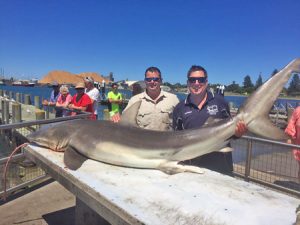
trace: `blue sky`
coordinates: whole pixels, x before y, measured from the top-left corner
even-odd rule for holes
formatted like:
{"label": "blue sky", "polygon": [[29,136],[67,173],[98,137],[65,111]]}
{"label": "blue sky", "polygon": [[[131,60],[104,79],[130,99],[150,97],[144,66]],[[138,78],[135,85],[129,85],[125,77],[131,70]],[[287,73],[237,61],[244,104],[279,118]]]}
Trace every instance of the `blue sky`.
{"label": "blue sky", "polygon": [[145,69],[150,66],[156,66],[161,69],[164,81],[185,83],[187,71],[192,64],[201,65],[207,69],[210,83],[230,84],[234,80],[241,85],[246,75],[250,75],[254,83],[261,72],[264,82],[275,68],[280,69],[293,59],[300,56],[300,0],[197,0],[114,0],[99,1],[29,0],[0,0],[0,68],[4,69],[5,75],[23,78],[40,78],[53,70],[65,70],[73,73],[90,72],[97,72],[104,75],[113,72],[116,80],[126,79],[133,80],[143,79]]}

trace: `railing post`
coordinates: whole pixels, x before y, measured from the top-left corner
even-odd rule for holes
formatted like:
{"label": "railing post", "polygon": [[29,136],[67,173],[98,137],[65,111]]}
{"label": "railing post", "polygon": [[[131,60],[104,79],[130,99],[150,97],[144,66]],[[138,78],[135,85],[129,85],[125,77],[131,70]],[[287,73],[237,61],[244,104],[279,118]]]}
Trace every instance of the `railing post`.
{"label": "railing post", "polygon": [[16,96],[16,102],[21,103],[21,99],[20,101],[21,98],[20,93],[17,92],[15,98]]}
{"label": "railing post", "polygon": [[4,107],[4,104],[2,99],[0,99],[0,103],[1,113],[1,124],[5,123],[4,122],[4,109],[3,111]]}
{"label": "railing post", "polygon": [[248,183],[249,180],[251,167],[252,151],[252,140],[249,140],[248,138],[247,147],[247,155],[245,169],[245,179]]}
{"label": "railing post", "polygon": [[24,103],[24,94],[22,93],[20,93],[20,103]]}
{"label": "railing post", "polygon": [[24,97],[24,104],[29,105],[31,105],[31,99],[29,94],[25,94]]}
{"label": "railing post", "polygon": [[40,104],[39,106],[40,102],[40,97],[38,96],[34,96],[34,104],[36,108],[40,108]]}
{"label": "railing post", "polygon": [[22,118],[21,109],[21,104],[20,104],[16,102],[12,103],[12,119],[13,123],[21,122]]}
{"label": "railing post", "polygon": [[[36,120],[45,120],[45,115],[46,117],[45,112],[44,110],[36,109],[35,112],[36,116]],[[39,130],[40,126],[40,125],[38,125],[37,127]]]}
{"label": "railing post", "polygon": [[45,108],[44,106],[45,110],[46,116],[45,114],[46,119],[49,119],[49,116],[50,106],[45,106]]}
{"label": "railing post", "polygon": [[103,120],[109,120],[110,119],[109,110],[108,109],[104,109],[103,112]]}
{"label": "railing post", "polygon": [[4,108],[5,122],[7,124],[9,124],[9,120],[10,116],[9,111],[9,101],[4,101]]}
{"label": "railing post", "polygon": [[9,94],[9,99],[12,100],[13,98],[13,92],[11,91],[9,91],[8,96]]}
{"label": "railing post", "polygon": [[1,116],[2,124],[6,123],[5,122],[5,101],[3,100],[1,100]]}
{"label": "railing post", "polygon": [[45,118],[45,111],[38,109],[36,109],[35,112],[36,116],[36,120],[44,120]]}

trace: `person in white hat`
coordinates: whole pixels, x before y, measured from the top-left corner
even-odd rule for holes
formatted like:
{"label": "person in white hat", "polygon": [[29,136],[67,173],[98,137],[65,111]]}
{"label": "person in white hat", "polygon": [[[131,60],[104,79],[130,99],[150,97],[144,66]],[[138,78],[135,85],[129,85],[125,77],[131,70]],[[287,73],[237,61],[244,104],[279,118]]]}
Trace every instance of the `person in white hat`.
{"label": "person in white hat", "polygon": [[85,88],[86,86],[85,93],[90,97],[93,104],[94,112],[96,119],[98,119],[98,113],[97,111],[98,107],[98,103],[100,100],[100,94],[99,90],[95,87],[94,86],[94,79],[91,77],[86,77],[84,78]]}

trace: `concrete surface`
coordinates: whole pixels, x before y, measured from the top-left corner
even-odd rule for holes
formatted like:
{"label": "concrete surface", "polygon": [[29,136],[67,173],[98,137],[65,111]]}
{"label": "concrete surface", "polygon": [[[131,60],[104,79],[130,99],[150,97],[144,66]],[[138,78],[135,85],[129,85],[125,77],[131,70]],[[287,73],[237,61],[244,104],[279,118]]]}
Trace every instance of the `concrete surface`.
{"label": "concrete surface", "polygon": [[44,185],[39,185],[32,189],[16,194],[15,199],[8,199],[6,203],[1,202],[0,209],[0,225],[10,225],[14,224],[27,225],[73,225],[75,221],[75,196],[68,191],[62,186],[56,182],[48,183]]}

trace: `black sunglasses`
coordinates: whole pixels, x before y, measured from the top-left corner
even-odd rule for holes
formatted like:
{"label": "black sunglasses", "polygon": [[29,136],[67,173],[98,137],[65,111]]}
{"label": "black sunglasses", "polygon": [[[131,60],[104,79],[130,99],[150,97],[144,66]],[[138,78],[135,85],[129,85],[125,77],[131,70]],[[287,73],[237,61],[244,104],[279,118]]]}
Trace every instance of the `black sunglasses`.
{"label": "black sunglasses", "polygon": [[159,77],[151,77],[149,78],[148,78],[143,79],[147,82],[151,82],[152,81],[157,82],[161,80]]}
{"label": "black sunglasses", "polygon": [[188,80],[190,83],[196,83],[197,80],[198,82],[199,83],[205,83],[207,81],[207,77],[189,77]]}

